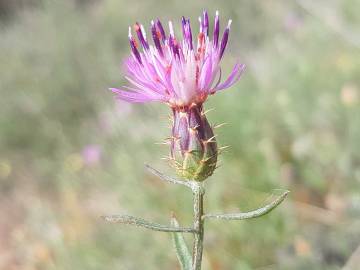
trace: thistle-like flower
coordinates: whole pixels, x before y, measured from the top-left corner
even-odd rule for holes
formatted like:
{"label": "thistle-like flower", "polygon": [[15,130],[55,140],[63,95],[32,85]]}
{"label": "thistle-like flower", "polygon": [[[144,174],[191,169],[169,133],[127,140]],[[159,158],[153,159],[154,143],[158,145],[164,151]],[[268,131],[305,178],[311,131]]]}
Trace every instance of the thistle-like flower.
{"label": "thistle-like flower", "polygon": [[[220,62],[223,56],[228,42],[231,22],[230,19],[220,41],[220,25],[218,12],[216,11],[212,40],[209,35],[209,19],[208,14],[205,10],[199,19],[200,25],[199,33],[194,43],[189,19],[181,18],[183,40],[178,40],[175,36],[173,25],[170,20],[169,25],[169,31],[167,35],[159,19],[151,22],[151,34],[153,41],[152,46],[148,40],[143,25],[137,23],[133,26],[139,41],[132,36],[132,30],[129,26],[129,38],[132,55],[124,62],[127,72],[126,79],[130,82],[131,87],[125,86],[119,89],[115,88],[109,89],[117,94],[118,98],[129,102],[140,103],[158,101],[168,104],[171,108],[173,117],[172,132],[170,139],[171,148],[170,153],[170,159],[180,176],[187,179],[202,181],[212,174],[216,167],[218,151],[217,145],[213,131],[206,118],[203,108],[203,104],[209,96],[218,91],[228,88],[238,81],[245,68],[244,64],[237,63],[226,80],[221,81],[221,71]],[[141,52],[138,43],[141,43],[142,51]]]}

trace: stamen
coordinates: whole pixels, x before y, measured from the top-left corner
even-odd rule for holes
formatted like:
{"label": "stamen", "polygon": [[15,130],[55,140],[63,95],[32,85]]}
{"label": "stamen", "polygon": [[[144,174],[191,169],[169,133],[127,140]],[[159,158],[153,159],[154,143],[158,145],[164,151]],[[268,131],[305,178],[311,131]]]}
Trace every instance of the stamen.
{"label": "stamen", "polygon": [[189,19],[187,20],[186,29],[188,37],[188,41],[190,49],[193,50],[192,32],[191,29],[190,21]]}
{"label": "stamen", "polygon": [[232,21],[233,20],[229,20],[228,24],[224,32],[221,43],[219,58],[221,59],[225,50],[226,46],[228,41],[230,28]]}
{"label": "stamen", "polygon": [[134,26],[134,30],[136,31],[138,38],[144,49],[147,50],[149,49],[149,46],[146,40],[146,35],[142,25],[140,25],[137,21]]}
{"label": "stamen", "polygon": [[163,56],[162,46],[161,46],[158,34],[158,30],[157,32],[156,27],[154,21],[151,21],[152,27],[151,26],[153,40],[154,40],[155,47],[156,47],[160,55]]}
{"label": "stamen", "polygon": [[131,49],[133,54],[139,63],[142,64],[141,56],[137,48],[137,44],[135,40],[133,39],[135,38],[132,38],[129,40]]}
{"label": "stamen", "polygon": [[161,38],[163,42],[166,40],[166,35],[163,27],[159,19],[157,19],[156,24],[157,27],[161,35]]}
{"label": "stamen", "polygon": [[186,29],[185,29],[187,21],[184,16],[182,16],[181,21],[182,27],[182,31],[184,39],[188,38],[187,37],[186,34]]}
{"label": "stamen", "polygon": [[216,12],[214,24],[214,30],[213,39],[214,45],[217,49],[218,46],[218,42],[220,29],[219,17],[219,13],[217,10]]}
{"label": "stamen", "polygon": [[138,46],[135,39],[132,37],[131,28],[132,27],[129,27],[129,31],[128,35],[130,44],[131,50],[134,56],[140,64],[142,64],[141,57],[141,56],[137,48]]}
{"label": "stamen", "polygon": [[203,19],[204,17],[203,23],[203,27],[205,31],[206,29],[206,34],[208,37],[209,31],[209,21],[208,14],[206,10],[204,10],[203,13]]}
{"label": "stamen", "polygon": [[190,20],[186,20],[184,16],[183,16],[181,20],[182,22],[182,31],[184,39],[184,40],[188,45],[191,50],[193,48],[192,43],[192,36],[190,24]]}
{"label": "stamen", "polygon": [[173,25],[171,21],[169,21],[169,29],[170,33],[169,40],[169,46],[174,56],[178,55],[179,57],[180,58],[178,45],[174,35],[174,30]]}

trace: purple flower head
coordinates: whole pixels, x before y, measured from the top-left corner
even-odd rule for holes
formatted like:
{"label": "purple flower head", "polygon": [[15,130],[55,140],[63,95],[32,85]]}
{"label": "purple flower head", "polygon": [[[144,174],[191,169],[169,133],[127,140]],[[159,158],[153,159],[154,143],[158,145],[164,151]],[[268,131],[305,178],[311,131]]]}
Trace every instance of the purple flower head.
{"label": "purple flower head", "polygon": [[181,22],[183,38],[178,40],[175,35],[172,22],[169,22],[169,31],[167,35],[160,20],[152,21],[150,33],[153,40],[152,44],[148,42],[144,27],[137,22],[134,27],[138,41],[133,37],[131,26],[129,30],[129,39],[131,50],[131,55],[125,62],[127,73],[126,78],[131,86],[124,86],[118,89],[114,88],[109,89],[117,94],[117,98],[130,102],[141,102],[158,101],[166,103],[175,108],[185,107],[193,104],[200,105],[205,102],[208,96],[220,90],[228,88],[238,81],[245,68],[244,64],[237,63],[226,80],[221,83],[221,70],[220,63],[228,43],[231,21],[229,21],[221,39],[219,41],[220,27],[218,11],[215,17],[212,41],[209,35],[209,17],[205,10],[200,18],[199,16],[200,28],[198,36],[193,36],[189,19],[182,17]]}
{"label": "purple flower head", "polygon": [[141,103],[152,101],[158,101],[169,104],[173,112],[171,136],[169,140],[170,146],[170,162],[181,177],[198,181],[204,181],[215,171],[219,152],[213,130],[206,117],[203,108],[203,104],[209,95],[229,87],[238,81],[245,68],[243,64],[237,63],[226,80],[221,83],[221,70],[220,63],[228,44],[231,19],[220,38],[220,24],[218,11],[216,13],[214,23],[212,41],[209,35],[209,28],[210,24],[208,14],[205,10],[199,18],[199,32],[197,36],[193,35],[189,19],[181,17],[182,40],[176,38],[171,20],[168,24],[169,31],[166,33],[162,24],[159,19],[151,22],[150,35],[153,41],[149,43],[143,26],[137,22],[134,26],[137,38],[133,36],[131,26],[129,30],[129,39],[131,51],[131,56],[125,61],[126,77],[130,84],[119,89],[111,88],[120,100]]}

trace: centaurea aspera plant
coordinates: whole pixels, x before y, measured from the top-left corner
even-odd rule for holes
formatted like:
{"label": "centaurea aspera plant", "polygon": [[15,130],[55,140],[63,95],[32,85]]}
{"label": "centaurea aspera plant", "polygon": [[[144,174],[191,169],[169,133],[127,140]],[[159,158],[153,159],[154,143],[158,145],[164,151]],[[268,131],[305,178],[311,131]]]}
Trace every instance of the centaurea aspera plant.
{"label": "centaurea aspera plant", "polygon": [[[127,73],[125,77],[131,85],[111,89],[119,99],[134,103],[144,103],[152,101],[157,101],[167,104],[172,112],[172,124],[171,135],[169,139],[170,149],[170,164],[176,169],[177,173],[182,180],[175,179],[164,175],[150,166],[146,165],[151,172],[163,180],[191,188],[194,195],[194,219],[192,228],[180,227],[176,218],[172,217],[171,226],[160,225],[137,217],[123,215],[105,216],[106,221],[135,225],[158,231],[172,232],[177,253],[182,269],[191,270],[197,270],[201,269],[204,229],[204,221],[211,218],[229,220],[239,220],[259,217],[271,211],[284,200],[288,192],[286,191],[274,201],[267,205],[256,210],[244,213],[226,214],[204,214],[203,201],[205,191],[203,183],[215,171],[219,151],[213,130],[206,117],[203,104],[210,95],[230,87],[239,80],[245,68],[244,64],[236,63],[229,76],[223,82],[220,63],[228,43],[231,21],[229,21],[220,40],[220,24],[218,12],[216,12],[213,29],[212,40],[209,34],[210,30],[208,14],[205,10],[199,19],[200,25],[199,34],[193,39],[190,20],[182,17],[181,21],[183,40],[178,40],[175,35],[172,21],[169,22],[169,31],[167,35],[160,20],[151,21],[151,36],[154,44],[149,44],[143,25],[137,23],[133,26],[138,40],[132,35],[132,28],[129,26],[129,39],[131,50],[131,55],[125,62]],[[181,233],[194,233],[193,251],[191,256]]]}

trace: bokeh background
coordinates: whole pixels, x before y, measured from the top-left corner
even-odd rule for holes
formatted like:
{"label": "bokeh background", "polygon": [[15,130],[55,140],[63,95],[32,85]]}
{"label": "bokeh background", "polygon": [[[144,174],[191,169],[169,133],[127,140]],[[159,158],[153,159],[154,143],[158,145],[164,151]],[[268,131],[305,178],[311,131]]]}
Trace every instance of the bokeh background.
{"label": "bokeh background", "polygon": [[161,158],[169,152],[166,147],[156,144],[169,135],[168,107],[160,104],[132,105],[117,101],[107,88],[124,84],[120,61],[129,53],[127,36],[128,26],[139,20],[147,27],[151,19],[158,17],[164,21],[171,19],[179,25],[180,15],[188,16],[197,30],[197,18],[204,7],[212,14],[219,9],[223,28],[228,18],[233,20],[229,49],[223,64],[226,73],[239,58],[248,68],[241,81],[230,89],[210,98],[206,109],[215,108],[207,115],[212,123],[228,123],[217,131],[219,144],[231,146],[221,157],[221,166],[207,183],[206,208],[209,212],[248,210],[264,204],[276,196],[278,188],[291,190],[290,196],[276,211],[260,219],[238,222],[209,221],[206,226],[204,269],[295,269],[304,270],[359,269],[360,247],[360,12],[360,1],[354,0],[238,1],[190,1],[158,0],[140,1],[110,0],[0,0],[0,270],[103,269],[179,269],[169,235],[121,225],[105,224],[99,217],[104,214],[130,213],[161,223],[169,223],[170,212],[174,211],[184,225],[190,224],[192,217],[191,193],[183,188],[163,183],[143,170],[145,162],[171,175],[172,171]]}

